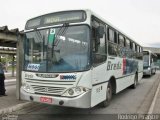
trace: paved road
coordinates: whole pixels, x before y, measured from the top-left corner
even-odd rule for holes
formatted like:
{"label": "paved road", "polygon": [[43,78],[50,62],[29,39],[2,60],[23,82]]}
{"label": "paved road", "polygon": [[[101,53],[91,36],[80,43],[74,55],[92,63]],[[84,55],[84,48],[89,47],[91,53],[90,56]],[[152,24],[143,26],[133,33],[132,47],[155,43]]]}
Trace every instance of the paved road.
{"label": "paved road", "polygon": [[12,79],[8,80],[5,80],[5,87],[12,86],[16,86],[16,79]]}
{"label": "paved road", "polygon": [[[9,107],[14,106],[21,103],[25,103],[22,101],[20,101],[16,99],[16,88],[15,81],[11,81],[10,79],[10,82],[6,82],[6,83],[5,87],[7,96],[4,96],[0,97],[0,109],[5,109]],[[1,120],[1,116],[0,119]]]}
{"label": "paved road", "polygon": [[82,119],[80,118],[87,119],[107,119],[111,120],[110,116],[116,120],[118,116],[118,115],[115,114],[137,114],[135,113],[142,114],[147,114],[150,106],[159,81],[157,79],[160,74],[160,73],[157,73],[157,74],[151,77],[146,77],[141,80],[138,85],[136,89],[132,89],[128,88],[124,90],[118,94],[114,96],[112,101],[109,107],[105,108],[101,108],[98,106],[95,107],[90,109],[67,108],[66,107],[52,106],[49,105],[36,103],[26,108],[15,112],[17,114],[27,114],[27,116],[26,115],[22,115],[23,119],[30,116],[30,120],[35,119],[50,119],[54,118],[58,120],[59,119],[68,119],[66,120],[73,119]]}

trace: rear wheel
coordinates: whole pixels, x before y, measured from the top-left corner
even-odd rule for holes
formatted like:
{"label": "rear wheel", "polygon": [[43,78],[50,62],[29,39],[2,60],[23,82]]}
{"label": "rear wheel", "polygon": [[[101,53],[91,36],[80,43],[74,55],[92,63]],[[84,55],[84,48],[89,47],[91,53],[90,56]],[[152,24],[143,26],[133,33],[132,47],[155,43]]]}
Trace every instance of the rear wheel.
{"label": "rear wheel", "polygon": [[104,101],[100,104],[102,106],[100,107],[105,107],[109,106],[110,102],[112,98],[112,86],[110,82],[109,82],[107,87],[106,96],[106,100]]}

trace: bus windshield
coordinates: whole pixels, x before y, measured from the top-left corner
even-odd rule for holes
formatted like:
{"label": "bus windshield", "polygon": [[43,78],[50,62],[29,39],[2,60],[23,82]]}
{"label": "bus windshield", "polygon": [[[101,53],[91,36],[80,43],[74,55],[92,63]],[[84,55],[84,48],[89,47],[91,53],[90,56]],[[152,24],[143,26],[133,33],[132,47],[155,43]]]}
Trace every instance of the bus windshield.
{"label": "bus windshield", "polygon": [[146,66],[148,69],[149,65],[149,53],[147,52],[143,52],[143,65],[145,70]]}
{"label": "bus windshield", "polygon": [[43,72],[62,72],[81,71],[86,70],[90,67],[90,62],[89,57],[90,59],[89,44],[90,37],[89,32],[89,27],[85,25],[82,25],[78,26],[73,26],[61,27],[51,28],[40,30],[36,30],[25,34],[24,51],[24,56],[25,54],[24,61],[24,70],[30,71]]}

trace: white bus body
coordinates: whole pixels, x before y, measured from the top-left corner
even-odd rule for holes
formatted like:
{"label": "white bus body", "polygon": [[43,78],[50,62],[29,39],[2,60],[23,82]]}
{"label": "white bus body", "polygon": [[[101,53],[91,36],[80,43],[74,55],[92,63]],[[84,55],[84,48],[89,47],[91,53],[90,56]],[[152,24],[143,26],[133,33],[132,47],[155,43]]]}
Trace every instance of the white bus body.
{"label": "white bus body", "polygon": [[[42,16],[45,18],[37,17],[28,21],[25,28],[24,53],[24,65],[22,73],[21,99],[31,101],[45,103],[54,105],[83,108],[89,108],[101,103],[103,107],[109,105],[112,95],[117,93],[130,86],[134,88],[143,75],[142,47],[110,24],[89,10],[82,10],[79,16],[73,15],[76,10],[72,14],[65,12],[65,15],[58,15],[52,18],[47,18],[50,14]],[[86,18],[83,20],[79,19],[82,17]],[[58,12],[58,14],[63,14],[63,12]],[[63,21],[67,20],[67,24]],[[59,23],[63,22],[63,24]]]}

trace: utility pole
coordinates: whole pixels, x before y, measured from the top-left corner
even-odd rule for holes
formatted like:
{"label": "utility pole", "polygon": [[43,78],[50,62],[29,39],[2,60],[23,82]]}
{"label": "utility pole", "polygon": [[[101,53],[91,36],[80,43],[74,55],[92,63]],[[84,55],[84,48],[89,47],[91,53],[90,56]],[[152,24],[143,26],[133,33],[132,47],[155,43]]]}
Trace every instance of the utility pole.
{"label": "utility pole", "polygon": [[12,55],[12,77],[14,77],[14,55]]}
{"label": "utility pole", "polygon": [[20,94],[20,88],[22,83],[21,82],[21,75],[22,67],[23,57],[22,59],[23,53],[23,35],[19,34],[17,34],[17,54],[16,59],[17,63],[16,74],[16,94],[18,100],[19,98],[19,101],[21,97]]}

